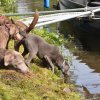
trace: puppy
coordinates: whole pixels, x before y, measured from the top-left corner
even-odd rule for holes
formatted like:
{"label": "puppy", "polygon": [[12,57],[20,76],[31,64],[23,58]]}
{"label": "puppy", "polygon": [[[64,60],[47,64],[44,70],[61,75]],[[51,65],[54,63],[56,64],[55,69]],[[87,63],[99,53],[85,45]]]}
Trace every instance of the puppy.
{"label": "puppy", "polygon": [[[30,34],[25,34],[27,33],[20,31],[22,32],[18,32],[25,38],[22,39],[20,43],[22,43],[24,47],[25,48],[23,53],[22,54],[24,57],[28,52],[29,54],[29,55],[26,61],[27,65],[29,65],[31,60],[35,58],[37,55],[41,60],[45,61],[46,60],[45,57],[48,57],[53,63],[54,64],[61,70],[64,75],[67,75],[67,70],[68,72],[69,67],[67,63],[64,59],[62,55],[60,53],[58,48],[54,46],[49,44],[45,41],[39,36]],[[16,45],[17,47],[15,48],[20,48],[18,47],[20,46]]]}
{"label": "puppy", "polygon": [[13,66],[15,69],[20,71],[21,72],[25,74],[29,72],[29,70],[24,61],[24,59],[22,55],[18,52],[13,50],[1,49],[0,50],[0,64],[1,68],[3,66]]}

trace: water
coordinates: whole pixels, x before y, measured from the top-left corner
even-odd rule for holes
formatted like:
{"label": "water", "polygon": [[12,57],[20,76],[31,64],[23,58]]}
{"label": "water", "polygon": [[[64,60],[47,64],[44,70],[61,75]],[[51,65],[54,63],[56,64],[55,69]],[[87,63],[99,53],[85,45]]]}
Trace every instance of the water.
{"label": "water", "polygon": [[35,1],[37,0],[17,0],[17,7],[16,12],[20,13],[27,12],[34,12],[35,9],[38,9],[40,12],[40,10],[44,10],[43,6],[43,2],[40,1],[42,0]]}
{"label": "water", "polygon": [[[81,45],[81,51],[80,49],[77,53],[76,51],[72,58],[72,64],[70,68],[70,81],[76,85],[79,90],[83,93],[85,97],[91,100],[93,99],[94,100],[100,100],[97,98],[100,98],[100,54],[98,50],[99,50],[99,46],[98,37],[97,38],[95,37],[93,38],[91,43],[91,41],[88,40],[88,42],[90,42],[90,45],[88,46],[87,45],[88,49],[82,46],[84,46],[79,42],[82,40],[77,41],[76,43],[79,48],[79,50]],[[80,36],[82,37],[80,33],[80,32],[77,31],[78,35],[76,34],[75,33],[76,31],[69,22],[63,22],[61,23],[60,24],[60,32],[64,34],[66,34],[66,36],[67,38],[67,33],[68,34],[74,33],[75,34],[71,34],[74,35],[78,40]],[[87,50],[91,49],[91,51],[87,51]],[[65,27],[66,26],[68,27]],[[88,37],[88,34],[87,35]],[[84,48],[84,51],[83,49]],[[90,48],[89,47],[90,46]]]}
{"label": "water", "polygon": [[[81,91],[84,95],[85,97],[91,100],[93,99],[94,100],[100,100],[98,99],[100,96],[100,53],[94,52],[81,51],[80,53],[80,51],[75,55],[71,54],[69,50],[65,49],[64,52],[65,55],[70,56],[72,57],[72,61],[70,71],[69,70],[70,74],[70,81],[76,85],[80,92]],[[25,12],[34,11],[37,7],[38,9],[39,10],[44,10],[43,5],[43,1],[41,0],[35,1],[37,0],[17,0],[17,8],[16,12],[22,13]],[[70,24],[68,25],[60,25],[60,28],[63,34],[69,33],[70,31],[68,30],[73,30],[74,33],[74,30]],[[52,30],[55,31],[56,27],[54,24]],[[53,0],[51,3],[53,4]],[[44,9],[47,10],[49,9]],[[63,23],[65,23],[64,21]],[[52,7],[51,8],[52,10]],[[80,43],[79,44],[80,46]]]}

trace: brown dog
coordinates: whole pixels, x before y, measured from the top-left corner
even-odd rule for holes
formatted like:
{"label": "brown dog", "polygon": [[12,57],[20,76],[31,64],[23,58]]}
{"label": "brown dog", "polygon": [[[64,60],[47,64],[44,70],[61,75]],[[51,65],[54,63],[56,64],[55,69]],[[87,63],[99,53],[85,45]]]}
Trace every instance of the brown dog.
{"label": "brown dog", "polygon": [[[0,29],[0,48],[6,48],[7,50],[8,46],[9,40],[14,37],[15,34],[19,32],[19,31],[18,27],[14,24],[13,24],[12,20],[10,20],[5,16],[0,16],[0,26],[1,24]],[[24,26],[25,26],[25,25],[24,24]]]}
{"label": "brown dog", "polygon": [[17,33],[19,33],[19,30],[25,30],[26,32],[30,32],[31,30],[32,29],[33,29],[38,20],[39,15],[37,10],[36,9],[34,16],[34,18],[32,22],[28,28],[24,23],[23,23],[20,21],[15,21],[15,23],[12,19],[10,20],[6,17],[5,16],[1,16],[0,21],[0,26],[1,24],[0,29],[0,48],[8,48],[8,45],[9,41],[11,38],[16,39],[18,40],[21,36],[18,34],[17,36]]}
{"label": "brown dog", "polygon": [[11,19],[10,19],[7,17],[3,15],[0,15],[0,27],[1,25],[10,24],[14,24],[20,29],[23,31],[25,30],[28,34],[33,28],[34,30],[34,27],[36,24],[38,20],[39,16],[38,10],[36,9],[34,14],[34,18],[29,27],[26,25],[21,21],[14,21]]}
{"label": "brown dog", "polygon": [[9,41],[11,34],[8,28],[4,25],[2,26],[0,26],[0,48],[7,48],[7,45]]}
{"label": "brown dog", "polygon": [[18,33],[19,31],[19,29],[15,26],[17,25],[11,24],[8,24],[0,26],[0,48],[8,48],[8,43],[10,39],[14,37],[14,35]]}
{"label": "brown dog", "polygon": [[[15,24],[13,24],[13,21],[7,18],[7,17],[2,15],[0,16],[0,48],[6,48],[7,49],[8,48],[8,44],[10,39],[13,38],[16,33],[18,33],[19,30],[18,30],[18,27]],[[20,21],[16,22],[21,29],[21,30],[25,30],[27,28],[27,26],[21,22],[19,22]],[[20,26],[22,26],[22,27],[20,27]],[[21,25],[19,26],[19,25]]]}
{"label": "brown dog", "polygon": [[29,72],[29,70],[24,61],[24,59],[22,55],[18,52],[13,50],[1,49],[0,50],[0,64],[1,68],[3,66],[13,66],[16,70],[17,68],[20,72],[24,73],[24,74]]}
{"label": "brown dog", "polygon": [[69,67],[67,63],[64,59],[62,55],[60,53],[58,48],[54,46],[49,44],[40,37],[36,35],[27,34],[24,32],[20,32],[20,33],[24,38],[22,39],[22,43],[24,47],[25,48],[23,53],[22,54],[24,57],[28,52],[29,54],[28,59],[26,61],[27,65],[29,65],[31,60],[35,58],[37,56],[41,59],[46,62],[48,60],[45,58],[49,58],[49,61],[51,61],[47,63],[53,62],[53,64],[54,64],[61,70],[64,75],[68,75],[67,74]]}

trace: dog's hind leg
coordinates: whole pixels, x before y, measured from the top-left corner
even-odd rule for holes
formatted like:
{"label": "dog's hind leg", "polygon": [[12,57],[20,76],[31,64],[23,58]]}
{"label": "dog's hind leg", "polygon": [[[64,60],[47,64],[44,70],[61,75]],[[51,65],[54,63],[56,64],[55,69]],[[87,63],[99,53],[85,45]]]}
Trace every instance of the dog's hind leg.
{"label": "dog's hind leg", "polygon": [[52,71],[54,74],[54,66],[50,58],[46,55],[44,57],[45,59],[50,65]]}

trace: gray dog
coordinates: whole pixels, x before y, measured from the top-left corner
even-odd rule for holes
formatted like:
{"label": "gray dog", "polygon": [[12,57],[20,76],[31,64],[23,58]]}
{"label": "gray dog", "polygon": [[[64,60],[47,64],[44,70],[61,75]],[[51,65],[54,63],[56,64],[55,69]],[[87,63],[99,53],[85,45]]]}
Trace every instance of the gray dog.
{"label": "gray dog", "polygon": [[[22,54],[24,57],[28,52],[29,54],[29,55],[26,61],[27,64],[29,65],[32,59],[33,59],[37,56],[44,61],[47,60],[50,65],[53,61],[53,65],[54,64],[61,70],[64,75],[68,75],[67,74],[69,67],[68,65],[61,54],[60,53],[58,48],[54,46],[49,44],[40,37],[36,35],[26,34],[26,32],[22,32],[21,30],[20,34],[25,38],[21,39],[21,42],[19,43],[22,43],[24,47],[25,48],[23,53]],[[18,46],[15,48],[19,48],[19,46],[20,44],[15,45]],[[49,59],[46,59],[47,58]]]}
{"label": "gray dog", "polygon": [[[24,73],[24,74],[29,72],[29,70],[24,61],[24,59],[22,55],[18,52],[13,50],[1,49],[0,50],[0,66],[4,68],[4,66],[10,66],[8,68],[11,66],[15,69],[20,71],[20,72]],[[6,68],[7,67],[5,67],[5,68]]]}

